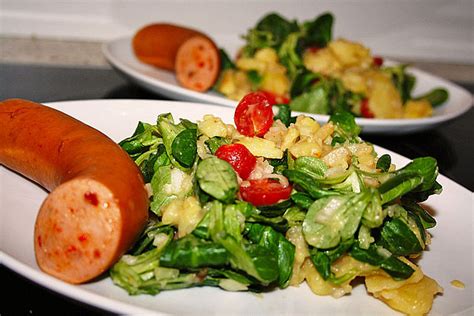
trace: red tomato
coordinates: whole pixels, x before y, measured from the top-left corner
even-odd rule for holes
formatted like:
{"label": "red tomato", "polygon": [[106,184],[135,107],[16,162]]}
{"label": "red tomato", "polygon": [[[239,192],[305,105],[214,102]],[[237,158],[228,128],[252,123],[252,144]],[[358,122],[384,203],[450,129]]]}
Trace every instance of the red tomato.
{"label": "red tomato", "polygon": [[238,131],[243,135],[252,137],[257,136],[261,137],[269,130],[273,123],[273,114],[271,101],[263,92],[252,92],[243,97],[236,108],[234,116],[234,121]]}
{"label": "red tomato", "polygon": [[286,97],[281,95],[278,95],[268,91],[261,90],[258,92],[261,92],[265,94],[269,100],[269,101],[271,105],[280,104],[289,104],[290,100]]}
{"label": "red tomato", "polygon": [[361,101],[361,116],[365,118],[373,118],[375,117],[373,113],[370,109],[369,107],[368,100],[369,99],[365,98]]}
{"label": "red tomato", "polygon": [[252,171],[255,167],[257,160],[255,156],[242,144],[230,144],[226,145],[221,145],[215,153],[215,155],[219,158],[226,161],[231,164],[234,169],[239,175],[243,180],[247,179]]}
{"label": "red tomato", "polygon": [[384,60],[383,58],[378,56],[374,56],[373,58],[373,62],[375,66],[379,67],[383,65]]}
{"label": "red tomato", "polygon": [[289,199],[292,189],[291,185],[283,186],[278,179],[265,178],[265,179],[252,180],[248,180],[249,184],[247,185],[242,185],[240,188],[240,194],[242,199],[256,206],[262,206],[275,204],[279,201]]}
{"label": "red tomato", "polygon": [[307,49],[312,53],[315,53],[321,49],[320,47],[316,46],[312,46]]}

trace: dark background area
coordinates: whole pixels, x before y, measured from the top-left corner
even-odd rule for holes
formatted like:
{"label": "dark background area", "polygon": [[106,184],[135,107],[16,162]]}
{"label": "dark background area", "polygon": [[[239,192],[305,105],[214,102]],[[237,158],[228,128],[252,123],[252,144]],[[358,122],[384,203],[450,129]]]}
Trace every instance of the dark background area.
{"label": "dark background area", "polygon": [[[0,64],[0,100],[11,98],[22,98],[40,102],[46,102],[70,100],[101,99],[168,99],[149,92],[123,78],[116,72],[111,69],[60,67],[17,64]],[[472,107],[467,113],[456,119],[432,130],[407,135],[393,136],[385,136],[363,135],[364,139],[410,158],[422,156],[432,156],[437,159],[441,173],[470,190],[474,192],[474,169],[471,164],[474,157],[474,111]],[[0,277],[3,291],[0,307],[0,315],[48,315],[53,314],[76,315],[96,315],[108,313],[67,298],[35,284],[26,279],[2,265],[0,269]],[[473,93],[474,83],[472,84],[460,84]]]}

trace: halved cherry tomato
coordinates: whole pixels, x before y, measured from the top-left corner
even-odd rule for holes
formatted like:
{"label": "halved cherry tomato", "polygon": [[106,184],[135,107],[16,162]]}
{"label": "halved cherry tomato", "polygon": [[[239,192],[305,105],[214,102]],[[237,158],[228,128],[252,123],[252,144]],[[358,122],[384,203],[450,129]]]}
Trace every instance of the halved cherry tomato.
{"label": "halved cherry tomato", "polygon": [[238,131],[243,135],[252,137],[257,136],[261,137],[269,130],[273,123],[273,114],[271,101],[263,92],[252,92],[243,97],[236,108],[234,116],[234,121]]}
{"label": "halved cherry tomato", "polygon": [[258,91],[261,92],[265,94],[269,100],[269,103],[270,101],[271,105],[280,104],[289,104],[290,100],[290,99],[284,96],[276,94],[272,92],[261,90]]}
{"label": "halved cherry tomato", "polygon": [[367,97],[366,99],[365,97],[361,102],[361,116],[365,118],[373,118],[375,117],[374,113],[370,110]]}
{"label": "halved cherry tomato", "polygon": [[383,65],[384,61],[384,59],[383,58],[378,56],[374,56],[373,58],[373,62],[375,66],[380,67]]}
{"label": "halved cherry tomato", "polygon": [[309,52],[310,51],[311,53],[315,53],[321,49],[321,47],[316,46],[312,46],[307,48]]}
{"label": "halved cherry tomato", "polygon": [[240,194],[242,199],[256,206],[272,205],[278,203],[279,201],[288,199],[291,195],[292,187],[291,185],[283,186],[278,179],[264,178],[265,179],[248,180],[248,184],[241,185],[240,190]]}
{"label": "halved cherry tomato", "polygon": [[256,158],[244,145],[236,143],[236,144],[221,145],[215,153],[215,155],[219,158],[228,162],[239,175],[243,180],[247,179],[252,171],[255,167],[257,160]]}

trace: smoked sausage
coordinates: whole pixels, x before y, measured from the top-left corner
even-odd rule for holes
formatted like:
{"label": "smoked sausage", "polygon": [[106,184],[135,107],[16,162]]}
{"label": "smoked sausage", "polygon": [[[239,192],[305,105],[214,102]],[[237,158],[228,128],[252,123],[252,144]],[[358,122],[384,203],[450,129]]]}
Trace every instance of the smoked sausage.
{"label": "smoked sausage", "polygon": [[135,56],[142,62],[166,70],[174,71],[179,84],[186,88],[197,91],[206,91],[217,81],[220,71],[221,63],[219,50],[213,40],[205,34],[196,30],[172,24],[162,23],[158,23],[145,26],[136,32],[132,40],[132,45]]}
{"label": "smoked sausage", "polygon": [[44,105],[21,99],[11,99],[0,102],[0,163],[36,182],[51,192],[42,204],[36,219],[34,235],[34,247],[37,264],[45,272],[69,283],[82,283],[93,279],[104,272],[121,257],[124,252],[130,247],[144,227],[148,214],[148,197],[140,170],[124,151],[108,137],[91,127],[59,111]]}

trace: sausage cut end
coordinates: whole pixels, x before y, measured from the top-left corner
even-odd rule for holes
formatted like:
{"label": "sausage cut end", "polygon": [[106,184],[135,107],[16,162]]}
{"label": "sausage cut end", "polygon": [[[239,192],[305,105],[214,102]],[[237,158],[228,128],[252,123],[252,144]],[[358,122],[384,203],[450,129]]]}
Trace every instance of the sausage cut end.
{"label": "sausage cut end", "polygon": [[81,283],[89,280],[103,273],[121,255],[119,251],[123,221],[121,212],[111,191],[101,183],[87,178],[77,178],[62,184],[49,194],[40,209],[35,226],[34,241],[36,257],[39,266],[45,272],[70,283]]}
{"label": "sausage cut end", "polygon": [[194,36],[183,43],[177,52],[176,59],[175,69],[178,82],[184,87],[193,90],[201,92],[206,91],[211,88],[216,81],[218,77],[220,69],[220,56],[219,51],[213,42],[206,37],[200,36]]}

